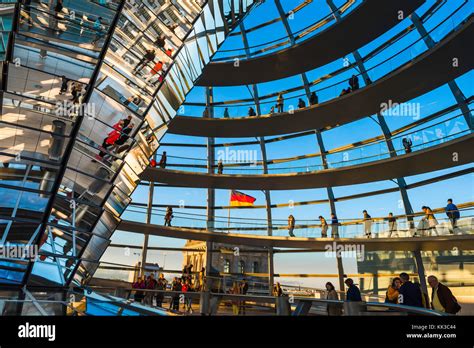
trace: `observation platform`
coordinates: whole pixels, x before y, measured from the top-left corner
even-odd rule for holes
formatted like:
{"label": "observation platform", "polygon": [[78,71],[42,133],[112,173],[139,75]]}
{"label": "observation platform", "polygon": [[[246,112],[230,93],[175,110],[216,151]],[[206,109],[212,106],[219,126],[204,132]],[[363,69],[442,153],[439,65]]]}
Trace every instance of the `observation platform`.
{"label": "observation platform", "polygon": [[[369,85],[353,92],[316,105],[294,111],[256,117],[224,118],[220,119],[184,116],[177,116],[173,118],[168,127],[168,133],[195,136],[225,138],[255,137],[286,134],[315,129],[327,129],[349,123],[381,111],[381,106],[390,100],[397,103],[405,102],[424,94],[458,77],[471,70],[474,66],[474,51],[471,46],[466,44],[474,35],[473,19],[472,17],[457,30],[450,34],[433,48],[429,50]],[[453,67],[453,58],[457,58],[460,64]]]}
{"label": "observation platform", "polygon": [[[148,167],[141,175],[141,180],[161,183],[176,186],[204,188],[263,190],[284,190],[333,187],[377,181],[420,174],[470,163],[474,161],[474,134],[471,134],[434,146],[407,154],[396,156],[381,160],[352,166],[304,173],[256,175],[232,175],[199,173]],[[457,157],[452,157],[455,152]]]}
{"label": "observation platform", "polygon": [[384,238],[376,238],[372,239],[360,238],[312,238],[250,235],[230,233],[222,233],[190,228],[168,227],[123,220],[118,227],[119,230],[131,232],[166,237],[222,243],[233,245],[240,245],[266,247],[295,248],[310,248],[315,251],[327,251],[327,246],[335,242],[339,245],[346,246],[363,245],[366,251],[376,251],[378,250],[389,251],[439,250],[451,250],[455,247],[459,249],[470,250],[474,248],[474,235],[449,235],[426,237]]}

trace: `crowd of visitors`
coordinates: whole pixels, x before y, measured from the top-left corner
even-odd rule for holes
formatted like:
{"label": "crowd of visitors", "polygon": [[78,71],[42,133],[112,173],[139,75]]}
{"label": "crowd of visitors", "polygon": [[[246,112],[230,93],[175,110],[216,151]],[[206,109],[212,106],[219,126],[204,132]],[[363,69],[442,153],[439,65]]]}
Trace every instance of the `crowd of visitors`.
{"label": "crowd of visitors", "polygon": [[[414,236],[417,236],[417,230],[427,235],[437,234],[437,227],[439,223],[434,214],[433,210],[429,206],[420,207],[424,214],[417,227]],[[329,226],[331,226],[331,238],[339,238],[339,227],[340,225],[337,216],[332,212],[330,225],[323,216],[319,216],[321,232],[321,237],[324,238],[328,237]],[[444,210],[449,220],[449,231],[452,235],[457,228],[457,222],[460,217],[460,211],[451,198],[447,200],[447,205]],[[363,210],[361,221],[355,221],[363,226],[364,235],[368,238],[372,238],[372,232],[374,219],[370,215],[367,210]],[[399,227],[397,221],[397,217],[391,212],[389,212],[388,216],[382,219],[388,223],[388,237],[397,236],[398,238]],[[288,220],[288,233],[290,237],[295,237],[294,233],[296,221],[294,215],[289,215]],[[412,224],[412,216],[407,219],[409,224]]]}
{"label": "crowd of visitors", "polygon": [[[151,306],[163,307],[163,304],[166,290],[173,291],[169,305],[169,309],[175,311],[179,311],[182,303],[182,310],[187,313],[192,313],[192,298],[184,296],[187,292],[201,291],[203,284],[205,271],[204,267],[198,275],[193,276],[193,264],[184,266],[181,277],[176,277],[169,283],[162,272],[157,280],[152,272],[149,276],[143,275],[131,284],[134,291],[134,300],[145,304]],[[142,291],[144,290],[158,290],[156,291]]]}
{"label": "crowd of visitors", "polygon": [[[193,299],[185,294],[189,292],[199,292],[204,290],[204,268],[197,274],[193,276],[193,264],[184,266],[181,277],[174,277],[170,283],[166,280],[162,272],[156,280],[153,274],[140,276],[132,285],[135,301],[151,306],[163,307],[166,290],[170,291],[170,300],[168,309],[179,313],[181,308],[182,312],[192,314],[192,309]],[[427,278],[427,282],[431,288],[431,294],[424,293],[419,282],[412,282],[408,273],[402,272],[399,276],[392,279],[385,294],[385,303],[396,304],[413,307],[430,309],[451,314],[456,314],[462,309],[456,298],[448,287],[440,282],[436,276],[431,275]],[[346,278],[344,282],[347,288],[345,294],[340,295],[331,282],[326,282],[324,290],[317,290],[322,292],[321,298],[328,300],[327,307],[327,314],[331,316],[337,316],[342,314],[343,304],[337,301],[343,300],[349,302],[360,302],[364,301],[361,291],[352,278]],[[233,281],[232,285],[226,292],[231,295],[247,295],[249,290],[249,282],[245,279]],[[246,315],[246,302],[240,297],[230,298],[233,315]],[[276,282],[272,289],[272,295],[276,297],[289,296],[284,290],[280,283]]]}
{"label": "crowd of visitors", "polygon": [[404,272],[397,277],[393,278],[391,283],[386,292],[385,302],[390,303],[423,308],[431,309],[451,314],[455,314],[459,312],[461,308],[456,298],[448,287],[440,282],[436,276],[431,275],[426,279],[431,288],[431,296],[423,292],[420,284],[412,282],[409,275]]}

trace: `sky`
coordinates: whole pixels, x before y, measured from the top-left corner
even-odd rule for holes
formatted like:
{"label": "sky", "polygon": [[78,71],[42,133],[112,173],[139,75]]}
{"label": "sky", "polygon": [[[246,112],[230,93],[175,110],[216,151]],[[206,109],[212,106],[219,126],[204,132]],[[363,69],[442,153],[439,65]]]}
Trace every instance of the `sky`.
{"label": "sky", "polygon": [[[415,211],[419,211],[422,205],[427,204],[434,208],[443,207],[448,197],[459,203],[473,201],[474,195],[473,175],[468,174],[440,182],[409,190],[409,197]],[[378,79],[424,51],[428,48],[415,30],[367,61],[365,65],[372,80]],[[405,213],[398,192],[336,202],[336,209],[339,219],[359,219],[366,208],[373,217],[383,216],[392,211],[395,215]],[[426,117],[455,103],[455,99],[448,86],[444,85],[411,101],[415,105],[419,105],[419,115],[385,116],[388,127],[392,131]],[[275,273],[322,273],[333,274],[337,272],[335,259],[314,253],[280,254],[275,256]],[[366,118],[323,132],[322,136],[326,151],[383,134],[381,128],[371,117]],[[459,109],[412,129],[415,145],[440,143],[437,139],[468,129]],[[459,0],[449,0],[425,23],[427,30],[433,30],[432,36],[437,42],[472,12],[472,1],[454,14],[453,13],[463,2]],[[314,133],[300,137],[267,143],[267,159],[276,159],[318,153],[319,149]],[[205,207],[207,190],[183,188],[155,187],[154,204],[180,204]],[[272,208],[273,221],[283,225],[290,213],[298,220],[315,220],[320,214],[329,218],[330,208],[328,203],[290,207]],[[325,1],[316,0],[288,20],[291,28],[295,33],[331,13]],[[271,204],[278,204],[327,199],[327,189],[306,189],[287,191],[271,191]],[[266,47],[270,41],[281,42],[287,37],[283,24],[279,21],[271,25],[249,33],[248,38],[250,46]],[[314,86],[322,102],[336,97],[351,75],[359,73],[354,69],[350,69]],[[167,151],[167,155],[190,158],[183,163],[205,164],[206,148],[161,145],[159,152]],[[248,29],[277,17],[278,13],[273,1],[267,1],[245,18],[244,27]],[[396,187],[393,181],[383,181],[365,184],[337,187],[333,189],[336,198],[364,192]],[[227,101],[254,98],[248,85],[231,87],[217,87],[213,89],[215,101]],[[257,85],[258,93],[262,96],[302,85],[301,75]],[[181,269],[183,257],[180,252],[164,252],[151,251],[148,255],[148,261],[162,265],[166,262],[166,269]],[[131,265],[140,259],[139,250],[126,255],[123,249],[108,248],[101,260]],[[308,80],[312,81],[342,68],[347,61],[354,62],[354,57],[349,55],[306,73]],[[227,39],[214,59],[224,59],[235,54],[243,54],[242,36],[236,35]],[[410,18],[406,18],[393,28],[372,42],[358,50],[362,57],[379,45],[411,24]],[[269,167],[272,172],[282,172],[301,171],[295,167],[316,166],[322,163],[319,156]],[[364,147],[348,154],[351,160],[357,160],[376,155],[383,157],[387,147],[382,143]],[[266,219],[265,209],[240,209],[230,212],[230,218],[237,223],[250,219]],[[112,237],[112,243],[142,245],[144,239],[141,235],[117,231]],[[206,138],[167,134],[161,143],[206,144]],[[151,236],[149,246],[182,247],[185,241],[176,239]],[[473,164],[405,178],[408,184],[465,168],[470,168]],[[466,98],[472,97],[472,71],[455,80]],[[285,283],[321,287],[327,279],[311,278],[285,279]],[[195,86],[187,96],[186,103],[205,103],[205,88]],[[133,203],[146,203],[148,195],[147,186],[140,185],[132,196]],[[121,218],[145,222],[145,215],[137,212],[137,207],[129,207]],[[233,146],[228,149],[250,151],[261,161],[261,152],[258,144]],[[229,108],[231,117],[242,117],[246,115],[249,102]],[[216,190],[216,206],[228,206],[229,190]],[[357,265],[354,257],[344,257],[344,273],[357,273]],[[203,108],[185,104],[185,115],[201,117]],[[264,192],[247,190],[244,192],[256,198],[255,205],[265,205]],[[222,144],[256,140],[252,138],[227,139],[219,137],[215,143]],[[282,0],[284,10],[288,11],[300,4],[303,0]],[[185,213],[205,215],[205,209],[175,209],[175,213]],[[343,160],[344,152],[328,156],[329,161],[337,163]],[[433,4],[434,0],[429,0],[416,11],[420,16]],[[224,222],[228,214],[228,209],[218,209],[216,213]],[[190,219],[176,219],[176,225],[190,225]],[[262,103],[262,112],[267,113],[275,98],[269,103]],[[247,169],[246,174],[261,174],[261,168]],[[400,136],[393,141],[396,149],[402,148]],[[216,117],[222,117],[223,107],[215,108]],[[155,216],[151,222],[161,224],[163,216]],[[194,226],[203,226],[204,221],[193,221]],[[336,6],[341,6],[345,1],[335,1]],[[289,95],[301,95],[301,89]],[[441,25],[436,26],[447,17],[451,17]],[[285,96],[288,104],[295,103]],[[319,35],[320,30],[310,35]],[[362,1],[356,1],[355,7]]]}

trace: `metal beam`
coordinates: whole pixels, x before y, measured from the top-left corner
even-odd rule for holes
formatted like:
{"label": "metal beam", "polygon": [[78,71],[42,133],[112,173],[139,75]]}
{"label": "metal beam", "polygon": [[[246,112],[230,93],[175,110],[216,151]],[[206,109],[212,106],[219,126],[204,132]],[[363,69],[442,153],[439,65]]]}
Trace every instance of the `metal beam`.
{"label": "metal beam", "polygon": [[[154,190],[154,186],[155,186],[153,182],[149,182],[149,190],[147,206],[147,213],[146,222],[147,224],[151,224],[153,205]],[[144,275],[145,266],[147,259],[148,249],[149,239],[149,235],[144,235],[144,240],[142,248],[141,270],[141,275]],[[156,160],[156,152],[154,156],[155,158],[155,162]]]}
{"label": "metal beam", "polygon": [[[94,89],[94,85],[99,75],[104,58],[110,44],[120,16],[125,4],[125,0],[121,0],[117,9],[117,11],[110,25],[108,33],[100,54],[98,59],[98,63],[93,72],[90,79],[82,102],[82,106],[87,104],[88,103]],[[50,192],[56,192],[59,190],[61,183],[66,171],[66,166],[72,153],[76,139],[79,133],[80,128],[85,115],[83,115],[84,109],[83,107],[80,108],[80,113],[70,133],[70,139],[66,146],[58,173],[52,188]],[[55,196],[49,197],[49,199],[44,212],[40,230],[34,244],[38,244],[47,227],[53,208]],[[33,269],[34,262],[30,262],[27,269],[22,280],[26,283]],[[79,261],[71,275],[71,280],[80,263]]]}
{"label": "metal beam", "polygon": [[[455,80],[453,80],[447,83],[458,105],[461,110],[469,128],[473,129],[474,126],[473,117],[470,111],[465,97]],[[436,44],[435,42],[425,28],[421,19],[416,13],[411,13],[410,17],[416,29],[420,35],[429,49],[432,49]]]}
{"label": "metal beam", "polygon": [[[214,228],[215,214],[215,188],[207,188],[207,228],[210,229]],[[215,155],[215,147],[214,149],[215,139],[213,138],[207,138],[207,172],[212,175],[214,171]],[[211,273],[213,252],[213,243],[207,240],[206,245],[206,252],[205,256],[206,260],[205,267],[205,275],[210,277]],[[214,117],[213,96],[213,92],[212,87],[206,87],[206,104],[208,117],[212,118]]]}
{"label": "metal beam", "polygon": [[[271,197],[270,190],[263,190],[265,197],[265,205],[267,221],[267,235],[272,236],[273,223],[271,205]],[[274,258],[273,247],[268,247],[268,277],[269,293],[271,296],[273,291],[274,277]],[[268,163],[267,159],[265,138],[262,137],[257,138],[261,149],[263,173],[268,175]],[[253,84],[252,86],[254,102],[256,107],[256,113],[259,117],[262,114],[259,99],[258,85]],[[242,38],[247,58],[250,58],[250,54],[249,45],[247,37],[245,28],[243,22],[239,23]],[[274,1],[278,3],[278,0]]]}
{"label": "metal beam", "polygon": [[38,311],[42,316],[48,316],[48,314],[41,306],[33,295],[27,290],[26,285],[22,288],[22,290],[28,300],[32,301],[32,303]]}

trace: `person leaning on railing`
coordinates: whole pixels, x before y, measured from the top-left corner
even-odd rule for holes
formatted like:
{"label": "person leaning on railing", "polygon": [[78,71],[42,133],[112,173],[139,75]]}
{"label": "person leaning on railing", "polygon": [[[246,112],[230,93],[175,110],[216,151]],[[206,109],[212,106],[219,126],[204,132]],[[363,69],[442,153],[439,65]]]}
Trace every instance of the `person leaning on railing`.
{"label": "person leaning on railing", "polygon": [[[392,212],[391,211],[388,215],[387,222],[388,220],[389,233],[388,237],[390,238],[395,231],[396,234],[398,229],[396,217],[394,217]],[[398,237],[398,234],[397,235]]]}
{"label": "person leaning on railing", "polygon": [[321,236],[322,238],[326,238],[327,237],[328,225],[324,217],[323,216],[319,216],[319,218],[321,225]]}
{"label": "person leaning on railing", "polygon": [[291,237],[295,237],[293,231],[295,227],[295,220],[294,216],[290,214],[288,218],[288,232],[290,236]]}
{"label": "person leaning on railing", "polygon": [[450,221],[451,225],[450,233],[454,235],[454,231],[457,227],[457,221],[460,217],[460,213],[458,207],[454,204],[452,199],[451,198],[447,200],[447,205],[445,209],[447,215]]}
{"label": "person leaning on railing", "polygon": [[371,234],[372,224],[372,219],[370,215],[368,214],[367,210],[363,210],[363,220],[364,232],[367,238],[371,238],[372,232]]}
{"label": "person leaning on railing", "polygon": [[334,238],[339,238],[339,222],[337,216],[333,213],[331,213],[331,237]]}
{"label": "person leaning on railing", "polygon": [[434,214],[431,208],[427,206],[424,206],[421,208],[425,215],[424,219],[427,224],[427,228],[425,225],[424,228],[428,230],[428,231],[431,237],[434,231],[437,235],[436,231],[436,227],[438,224],[438,222],[434,215]]}
{"label": "person leaning on railing", "polygon": [[272,290],[273,296],[279,297],[283,296],[283,290],[279,282],[277,282],[273,287],[273,292]]}

